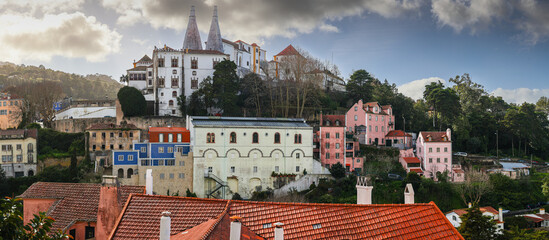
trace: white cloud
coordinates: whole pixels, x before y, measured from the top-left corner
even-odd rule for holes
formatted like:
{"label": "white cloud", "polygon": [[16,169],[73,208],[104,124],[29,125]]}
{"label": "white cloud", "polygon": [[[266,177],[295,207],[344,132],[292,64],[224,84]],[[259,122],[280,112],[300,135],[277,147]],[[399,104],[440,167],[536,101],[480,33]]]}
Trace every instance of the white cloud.
{"label": "white cloud", "polygon": [[545,96],[549,96],[549,89],[532,89],[526,88],[508,89],[496,88],[491,94],[495,96],[500,96],[507,102],[515,103],[520,104],[525,102],[532,103],[536,103],[540,97]]}
{"label": "white cloud", "polygon": [[75,10],[80,9],[85,0],[0,0],[0,9],[10,9],[14,11],[36,14],[34,13],[58,13],[62,12]]}
{"label": "white cloud", "polygon": [[35,60],[48,61],[55,56],[60,56],[70,58],[84,58],[89,61],[95,62],[105,60],[106,56],[119,51],[122,36],[114,30],[110,30],[108,26],[97,21],[95,17],[91,16],[85,16],[83,13],[77,12],[70,14],[64,13],[56,14],[46,14],[42,17],[36,17],[26,14],[10,13],[0,14],[0,50],[3,60],[18,62],[26,60]]}
{"label": "white cloud", "polygon": [[470,29],[471,33],[476,33],[498,23],[513,26],[520,31],[518,38],[530,44],[535,44],[540,40],[549,37],[549,6],[549,1],[525,0],[513,0],[509,1],[493,0],[432,0],[431,11],[434,17],[441,26],[448,26],[459,32],[465,29]]}
{"label": "white cloud", "polygon": [[298,34],[307,33],[317,30],[332,32],[338,32],[337,28],[326,21],[336,21],[349,16],[359,16],[365,12],[378,14],[384,17],[394,18],[410,14],[418,14],[421,1],[417,0],[348,0],[343,3],[339,1],[293,0],[256,0],[252,1],[238,0],[229,1],[195,0],[182,1],[172,0],[149,1],[143,0],[103,0],[103,7],[116,11],[120,16],[117,22],[121,25],[131,25],[140,21],[147,23],[156,28],[167,28],[182,31],[187,26],[188,14],[192,5],[196,6],[196,11],[198,26],[203,32],[207,32],[210,25],[213,5],[218,5],[221,31],[223,35],[230,39],[241,39],[252,42],[275,36],[282,36],[290,38]]}
{"label": "white cloud", "polygon": [[423,97],[423,93],[425,90],[425,86],[433,82],[435,82],[439,81],[445,84],[447,83],[444,79],[437,77],[431,77],[429,78],[421,79],[412,81],[408,83],[403,84],[397,87],[399,92],[406,96],[407,96],[415,100],[424,98]]}
{"label": "white cloud", "polygon": [[145,39],[139,39],[135,38],[131,40],[131,41],[143,46],[144,45],[149,41]]}

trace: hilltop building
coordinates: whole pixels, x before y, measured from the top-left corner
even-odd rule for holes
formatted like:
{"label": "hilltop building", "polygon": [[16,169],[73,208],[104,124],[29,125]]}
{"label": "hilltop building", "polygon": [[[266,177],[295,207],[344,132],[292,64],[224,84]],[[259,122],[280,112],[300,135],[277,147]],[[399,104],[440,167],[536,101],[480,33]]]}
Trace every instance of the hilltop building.
{"label": "hilltop building", "polygon": [[203,48],[196,20],[194,5],[190,13],[189,20],[182,49],[175,49],[165,45],[159,48],[155,47],[151,58],[146,55],[134,64],[133,68],[127,70],[128,80],[128,85],[136,88],[143,93],[148,104],[152,108],[155,115],[173,115],[180,116],[178,97],[182,96],[188,97],[199,88],[200,83],[207,77],[212,77],[217,63],[227,59],[234,61],[238,67],[237,72],[240,77],[252,72],[262,75],[259,66],[261,61],[265,59],[266,52],[255,43],[250,45],[241,41],[233,42],[222,38],[218,20],[217,7],[214,8],[211,26],[205,48]]}
{"label": "hilltop building", "polygon": [[22,117],[20,108],[22,103],[23,99],[15,96],[8,93],[0,93],[0,130],[13,129],[17,128],[21,121]]}
{"label": "hilltop building", "polygon": [[15,130],[0,130],[0,140],[2,160],[1,165],[6,177],[14,177],[33,176],[37,171],[37,141],[38,133],[37,129],[19,129]]}
{"label": "hilltop building", "polygon": [[385,138],[387,134],[394,129],[394,124],[395,118],[393,114],[391,105],[381,105],[377,102],[370,102],[364,103],[360,100],[352,106],[346,113],[347,128],[358,136],[360,144],[377,145],[385,145]]}

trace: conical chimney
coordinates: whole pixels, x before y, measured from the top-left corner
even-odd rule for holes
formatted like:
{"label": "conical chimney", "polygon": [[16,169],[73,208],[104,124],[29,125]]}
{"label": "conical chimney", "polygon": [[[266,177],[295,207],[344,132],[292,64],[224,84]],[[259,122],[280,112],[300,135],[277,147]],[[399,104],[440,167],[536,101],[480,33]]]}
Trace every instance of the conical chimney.
{"label": "conical chimney", "polygon": [[214,6],[214,11],[211,24],[210,30],[208,35],[208,39],[206,45],[206,50],[215,50],[220,52],[223,53],[223,47],[220,30],[218,22],[218,19],[217,6]]}
{"label": "conical chimney", "polygon": [[199,31],[197,26],[195,12],[195,7],[191,5],[191,8],[188,25],[186,31],[185,37],[183,45],[183,49],[200,50],[202,50],[202,45]]}

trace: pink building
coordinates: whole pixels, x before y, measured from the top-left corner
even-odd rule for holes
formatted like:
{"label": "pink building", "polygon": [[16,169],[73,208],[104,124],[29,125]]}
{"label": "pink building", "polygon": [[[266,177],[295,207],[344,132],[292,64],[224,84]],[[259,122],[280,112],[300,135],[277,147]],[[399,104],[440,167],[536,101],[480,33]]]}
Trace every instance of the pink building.
{"label": "pink building", "polygon": [[419,175],[423,175],[423,171],[421,168],[421,161],[416,157],[401,157],[403,156],[399,157],[399,161],[408,174],[410,172],[415,172]]}
{"label": "pink building", "polygon": [[315,133],[314,141],[316,147],[313,151],[318,154],[317,157],[320,158],[322,165],[328,168],[332,165],[338,162],[345,166],[348,171],[356,171],[361,172],[363,165],[363,158],[357,157],[359,149],[359,144],[351,133],[346,134],[345,119],[345,115],[323,115],[321,118],[319,131]]}
{"label": "pink building", "polygon": [[443,173],[446,171],[451,180],[453,171],[452,164],[452,154],[451,131],[449,128],[446,132],[420,132],[416,144],[416,153],[421,162],[421,166],[424,172],[426,177],[432,178],[436,180],[436,173]]}
{"label": "pink building", "polygon": [[350,108],[346,114],[347,124],[348,130],[353,132],[359,135],[359,142],[370,145],[385,145],[385,138],[386,134],[394,129],[394,117],[391,105],[381,105],[377,102],[369,102],[365,104],[360,100]]}
{"label": "pink building", "polygon": [[412,135],[411,135],[400,130],[391,130],[393,131],[389,131],[385,137],[385,141],[387,146],[390,146],[398,148],[402,150],[403,149],[408,149],[412,147]]}

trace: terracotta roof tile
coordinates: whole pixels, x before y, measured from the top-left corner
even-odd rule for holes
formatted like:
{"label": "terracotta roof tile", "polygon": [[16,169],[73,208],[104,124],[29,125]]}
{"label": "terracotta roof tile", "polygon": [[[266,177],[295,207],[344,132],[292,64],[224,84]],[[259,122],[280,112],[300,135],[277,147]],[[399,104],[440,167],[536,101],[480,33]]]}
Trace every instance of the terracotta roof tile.
{"label": "terracotta roof tile", "polygon": [[[8,130],[0,130],[0,138],[11,138],[11,136],[16,136],[14,135],[22,136],[25,138],[32,138],[37,139],[38,131],[37,129],[10,129]],[[18,138],[19,140],[19,136],[14,138]]]}
{"label": "terracotta roof tile", "polygon": [[[448,137],[445,141],[442,137],[446,137],[446,132],[420,132],[420,134],[426,143],[427,142],[450,142]],[[431,140],[428,140],[429,135],[431,138]]]}
{"label": "terracotta roof tile", "polygon": [[406,133],[401,130],[393,130],[387,133],[386,137],[405,137],[403,136],[409,137],[413,137],[410,134]]}
{"label": "terracotta roof tile", "polygon": [[405,162],[408,163],[420,163],[420,160],[416,157],[402,157]]}
{"label": "terracotta roof tile", "polygon": [[[497,215],[500,213],[497,210],[490,206],[486,206],[484,207],[479,207],[479,209],[482,213],[487,212],[489,212],[495,215]],[[464,208],[460,209],[456,209],[449,212],[454,212],[460,216],[467,213],[467,208]]]}
{"label": "terracotta roof tile", "polygon": [[[228,216],[239,216],[244,227],[249,228],[250,232],[266,239],[274,239],[274,223],[281,221],[284,225],[284,239],[447,239],[463,239],[434,203],[424,204],[382,204],[378,205],[279,203],[204,199],[178,197],[152,196],[137,194],[131,197],[113,232],[112,239],[144,239],[157,238],[159,229],[160,216],[162,211],[170,211],[172,219],[172,235],[184,232],[193,233],[204,232],[212,226],[222,213],[226,210]],[[222,219],[212,232],[201,236],[219,236],[211,239],[228,239],[226,235],[228,226]],[[270,227],[264,228],[264,224],[271,224]]]}
{"label": "terracotta roof tile", "polygon": [[345,115],[322,115],[321,124],[321,126],[327,126],[329,125],[326,125],[326,121],[328,121],[330,122],[329,127],[336,127],[336,121],[338,121],[340,122],[339,126],[341,127],[345,127]]}
{"label": "terracotta roof tile", "polygon": [[[52,228],[64,230],[76,221],[80,221],[95,222],[97,218],[97,213],[99,201],[101,184],[87,183],[65,183],[43,182],[37,182],[32,185],[19,197],[25,199],[58,199],[48,210],[47,215],[55,219],[55,221]],[[131,193],[144,193],[145,189],[144,186],[121,186],[122,205]]]}
{"label": "terracotta roof tile", "polygon": [[291,44],[290,45],[286,47],[286,48],[276,55],[274,56],[280,56],[297,55],[301,55]]}
{"label": "terracotta roof tile", "polygon": [[423,173],[423,170],[420,168],[411,168],[408,170],[418,173]]}
{"label": "terracotta roof tile", "polygon": [[149,132],[188,132],[190,131],[183,127],[150,127],[149,130]]}

